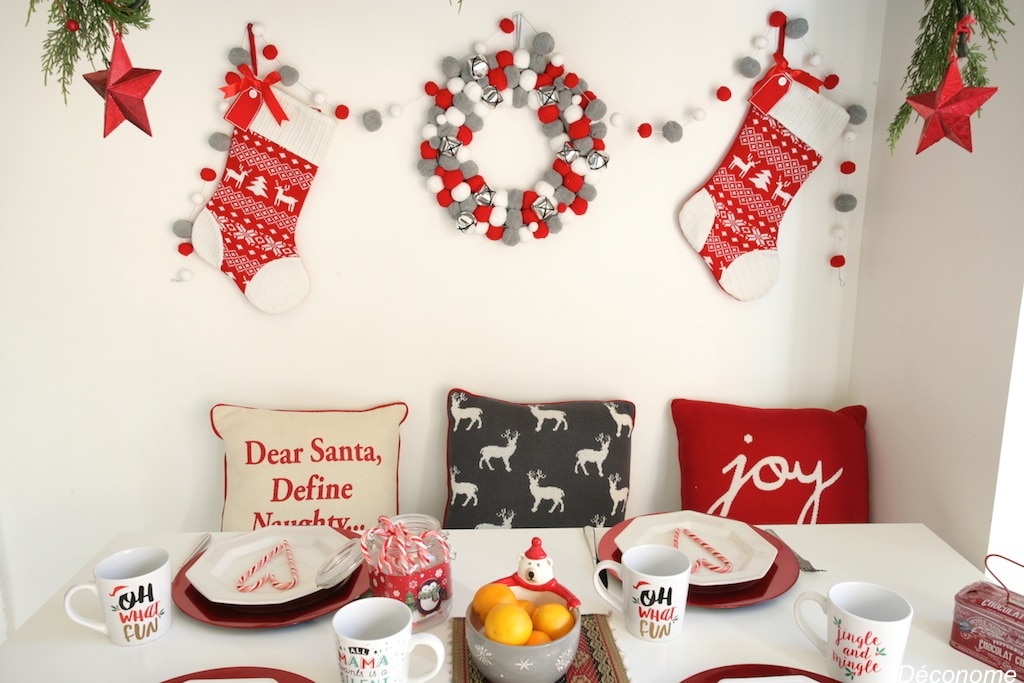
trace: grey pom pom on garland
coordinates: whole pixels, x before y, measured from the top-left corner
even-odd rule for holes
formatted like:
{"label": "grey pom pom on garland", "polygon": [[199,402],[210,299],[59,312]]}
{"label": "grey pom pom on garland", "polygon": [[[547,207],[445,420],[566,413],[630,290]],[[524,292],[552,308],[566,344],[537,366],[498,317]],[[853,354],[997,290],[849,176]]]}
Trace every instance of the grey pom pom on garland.
{"label": "grey pom pom on garland", "polygon": [[293,67],[285,65],[279,68],[277,71],[280,77],[282,85],[287,86],[295,85],[299,79],[299,71]]}
{"label": "grey pom pom on garland", "polygon": [[843,213],[853,211],[857,205],[857,201],[856,197],[850,194],[846,194],[844,193],[837,196],[834,201],[834,205],[836,210]]}
{"label": "grey pom pom on garland", "polygon": [[240,66],[243,64],[250,63],[251,60],[249,51],[240,47],[233,47],[228,54],[228,59],[230,63],[236,67]]}
{"label": "grey pom pom on garland", "polygon": [[208,139],[209,146],[213,149],[220,152],[227,152],[230,146],[230,137],[227,133],[221,132],[214,132]]}
{"label": "grey pom pom on garland", "polygon": [[374,109],[368,111],[363,114],[362,121],[365,128],[370,132],[374,132],[378,130],[382,127],[382,116],[380,111]]}
{"label": "grey pom pom on garland", "polygon": [[747,56],[742,59],[737,65],[737,69],[742,76],[753,79],[760,75],[762,68],[761,63],[753,57]]}
{"label": "grey pom pom on garland", "polygon": [[666,140],[671,143],[679,142],[683,136],[683,129],[682,125],[675,121],[667,121],[662,128],[662,133]]}
{"label": "grey pom pom on garland", "polygon": [[867,118],[867,111],[863,106],[855,104],[847,107],[847,112],[850,118],[849,123],[852,125],[858,125],[864,123]]}
{"label": "grey pom pom on garland", "polygon": [[451,56],[443,58],[441,65],[442,71],[449,79],[460,75],[462,70],[463,63],[459,60]]}
{"label": "grey pom pom on garland", "polygon": [[547,55],[554,51],[555,46],[555,42],[552,35],[547,32],[541,32],[536,34],[533,41],[533,51],[539,55]]}
{"label": "grey pom pom on garland", "polygon": [[173,234],[177,237],[183,239],[190,239],[192,232],[192,223],[189,221],[184,219],[180,219],[175,221],[172,227]]}
{"label": "grey pom pom on garland", "polygon": [[786,23],[785,32],[786,38],[799,39],[805,36],[809,30],[809,26],[807,20],[802,18],[788,20]]}

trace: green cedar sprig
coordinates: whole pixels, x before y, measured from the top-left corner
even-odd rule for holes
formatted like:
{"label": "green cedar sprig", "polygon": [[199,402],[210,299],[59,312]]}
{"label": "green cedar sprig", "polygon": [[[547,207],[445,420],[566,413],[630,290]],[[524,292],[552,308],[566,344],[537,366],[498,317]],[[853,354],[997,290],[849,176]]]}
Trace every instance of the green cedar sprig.
{"label": "green cedar sprig", "polygon": [[[916,47],[903,82],[903,89],[910,95],[935,91],[949,67],[949,53],[957,23],[963,16],[970,15],[977,21],[971,26],[974,36],[981,35],[987,43],[989,52],[995,57],[997,41],[1005,42],[1004,21],[1013,24],[1003,0],[925,0],[926,12],[919,23],[921,31],[916,41]],[[989,82],[986,63],[987,55],[975,41],[965,41],[961,35],[958,45],[958,57],[965,58],[961,65],[961,73],[966,87],[987,87]],[[909,120],[913,110],[905,100],[888,128],[888,141],[891,153]]]}
{"label": "green cedar sprig", "polygon": [[[48,21],[51,27],[43,44],[42,67],[45,84],[52,76],[57,76],[66,104],[78,64],[83,58],[95,67],[97,58],[101,58],[105,66],[109,66],[109,54],[113,32],[127,35],[129,27],[143,30],[149,27],[151,21],[149,2],[145,0],[60,0],[30,0],[26,26],[39,6],[49,2]],[[77,30],[69,30],[67,24],[72,21],[77,24]]]}

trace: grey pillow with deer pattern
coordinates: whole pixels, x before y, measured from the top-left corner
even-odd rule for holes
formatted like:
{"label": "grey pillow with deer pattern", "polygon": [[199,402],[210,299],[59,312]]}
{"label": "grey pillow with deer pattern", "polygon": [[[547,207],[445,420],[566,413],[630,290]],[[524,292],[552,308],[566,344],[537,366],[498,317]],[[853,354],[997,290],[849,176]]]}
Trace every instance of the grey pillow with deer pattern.
{"label": "grey pillow with deer pattern", "polygon": [[448,491],[444,522],[446,528],[504,527],[529,528],[554,527],[611,526],[625,519],[630,473],[631,442],[636,406],[627,400],[582,400],[547,403],[514,403],[478,395],[455,388],[448,395],[448,439],[447,443]]}

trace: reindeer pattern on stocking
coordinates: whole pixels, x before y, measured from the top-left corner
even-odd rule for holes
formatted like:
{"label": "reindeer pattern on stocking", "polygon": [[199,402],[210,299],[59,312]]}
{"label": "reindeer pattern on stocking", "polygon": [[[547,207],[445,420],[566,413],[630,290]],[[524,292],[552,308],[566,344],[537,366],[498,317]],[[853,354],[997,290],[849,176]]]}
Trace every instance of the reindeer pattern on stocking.
{"label": "reindeer pattern on stocking", "polygon": [[454,388],[448,395],[448,496],[444,525],[450,528],[529,528],[588,525],[599,519],[602,526],[611,526],[625,519],[630,471],[631,444],[636,406],[626,400],[511,403]]}

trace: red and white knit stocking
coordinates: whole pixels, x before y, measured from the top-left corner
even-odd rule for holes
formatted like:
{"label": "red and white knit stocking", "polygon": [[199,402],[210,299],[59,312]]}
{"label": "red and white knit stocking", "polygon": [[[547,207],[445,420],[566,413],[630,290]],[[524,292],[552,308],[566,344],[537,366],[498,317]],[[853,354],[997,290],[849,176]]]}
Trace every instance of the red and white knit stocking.
{"label": "red and white knit stocking", "polygon": [[704,186],[686,201],[679,214],[680,225],[686,239],[704,260],[724,290],[738,300],[751,300],[764,295],[779,278],[777,241],[780,222],[798,190],[820,162],[823,154],[837,140],[850,118],[846,110],[819,93],[821,82],[805,73],[789,69],[782,57],[776,54],[777,63],[753,89],[748,112],[737,137],[718,168]]}
{"label": "red and white knit stocking", "polygon": [[268,313],[279,313],[294,307],[304,299],[309,289],[309,278],[296,250],[295,231],[298,217],[324,155],[335,123],[333,118],[303,104],[286,93],[275,89],[275,94],[288,118],[279,124],[266,106],[261,107],[247,129],[234,128],[225,168],[218,187],[195,221],[192,230],[192,243],[196,254],[228,275],[256,308]]}

